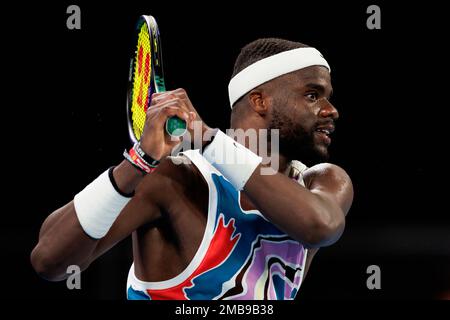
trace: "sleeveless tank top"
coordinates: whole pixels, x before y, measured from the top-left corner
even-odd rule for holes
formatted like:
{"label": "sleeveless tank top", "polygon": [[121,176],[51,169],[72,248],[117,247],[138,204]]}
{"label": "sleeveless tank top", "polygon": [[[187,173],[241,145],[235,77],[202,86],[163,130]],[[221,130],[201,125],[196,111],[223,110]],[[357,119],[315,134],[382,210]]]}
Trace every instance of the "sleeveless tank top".
{"label": "sleeveless tank top", "polygon": [[[181,153],[197,167],[208,184],[209,198],[207,222],[202,241],[194,257],[187,267],[178,275],[168,280],[153,282],[140,281],[135,275],[133,263],[130,269],[127,284],[127,298],[131,300],[137,299],[154,300],[256,300],[267,299],[285,300],[294,299],[301,285],[308,250],[272,224],[257,210],[244,210],[240,204],[240,194],[221,173],[214,168],[196,149]],[[292,161],[285,172],[293,179],[303,185],[302,173],[307,167],[298,161]]]}

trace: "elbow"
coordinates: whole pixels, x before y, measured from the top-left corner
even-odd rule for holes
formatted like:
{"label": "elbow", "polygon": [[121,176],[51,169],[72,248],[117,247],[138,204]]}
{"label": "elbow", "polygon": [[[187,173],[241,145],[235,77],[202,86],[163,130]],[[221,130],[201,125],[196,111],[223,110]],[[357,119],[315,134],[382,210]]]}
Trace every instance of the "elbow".
{"label": "elbow", "polygon": [[310,228],[308,233],[303,242],[307,248],[318,248],[332,245],[339,240],[344,230],[345,226],[345,218],[343,214],[339,214],[338,217],[329,217],[329,215],[323,215],[327,218],[320,218],[313,222]]}
{"label": "elbow", "polygon": [[64,280],[67,276],[66,272],[61,268],[61,264],[55,263],[55,259],[52,258],[50,254],[44,252],[46,251],[42,249],[38,246],[35,247],[30,256],[30,261],[32,266],[35,271],[40,277],[49,281],[60,281]]}

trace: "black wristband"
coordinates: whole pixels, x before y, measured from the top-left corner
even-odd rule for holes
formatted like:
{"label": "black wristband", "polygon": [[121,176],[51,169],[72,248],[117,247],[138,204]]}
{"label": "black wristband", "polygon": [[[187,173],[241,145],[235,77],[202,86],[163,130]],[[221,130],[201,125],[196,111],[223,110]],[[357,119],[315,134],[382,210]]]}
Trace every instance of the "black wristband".
{"label": "black wristband", "polygon": [[148,155],[142,150],[140,146],[140,142],[139,142],[134,145],[134,148],[136,152],[147,164],[153,167],[155,167],[159,165],[160,161],[154,159]]}
{"label": "black wristband", "polygon": [[130,198],[134,196],[135,192],[133,191],[132,193],[128,194],[127,194],[120,190],[115,180],[113,175],[113,171],[115,167],[116,166],[113,166],[109,168],[108,173],[109,178],[111,182],[111,183],[116,191],[117,192],[121,195],[125,197]]}

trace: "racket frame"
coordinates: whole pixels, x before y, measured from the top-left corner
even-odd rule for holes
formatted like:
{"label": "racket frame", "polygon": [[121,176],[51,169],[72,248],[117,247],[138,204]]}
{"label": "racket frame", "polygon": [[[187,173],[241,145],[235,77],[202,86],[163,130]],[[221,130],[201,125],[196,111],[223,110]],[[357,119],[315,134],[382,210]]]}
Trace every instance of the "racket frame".
{"label": "racket frame", "polygon": [[133,44],[134,48],[133,53],[130,59],[126,107],[127,113],[127,124],[130,138],[133,143],[139,142],[133,130],[131,107],[132,109],[133,97],[134,71],[136,62],[137,50],[138,50],[137,45],[140,30],[143,24],[145,24],[150,38],[151,54],[151,78],[150,85],[148,88],[148,97],[147,99],[148,107],[151,103],[151,93],[165,92],[165,87],[163,67],[161,43],[158,26],[154,17],[150,15],[141,15],[136,23]]}

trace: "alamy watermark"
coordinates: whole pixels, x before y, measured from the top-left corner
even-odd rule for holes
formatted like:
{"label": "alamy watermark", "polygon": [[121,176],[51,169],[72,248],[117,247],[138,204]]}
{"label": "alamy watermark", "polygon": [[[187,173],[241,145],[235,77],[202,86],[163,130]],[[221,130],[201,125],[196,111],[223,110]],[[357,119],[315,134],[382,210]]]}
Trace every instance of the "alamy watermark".
{"label": "alamy watermark", "polygon": [[379,266],[377,265],[371,265],[367,267],[366,272],[366,273],[370,275],[367,279],[366,281],[366,285],[369,290],[380,289],[381,289],[381,270]]}
{"label": "alamy watermark", "polygon": [[[77,5],[69,5],[66,10],[66,13],[69,14],[66,21],[66,25],[69,30],[81,30],[81,8]],[[367,7],[366,12],[369,15],[366,21],[366,25],[369,30],[381,29],[381,8],[377,5],[371,5]]]}
{"label": "alamy watermark", "polygon": [[[246,130],[240,129],[226,129],[226,135],[233,139],[235,142],[247,147],[252,152],[262,157],[261,175],[273,175],[277,173],[279,168],[279,129],[255,129],[251,128]],[[193,134],[188,130],[183,136],[180,143],[172,149],[171,156],[172,161],[176,164],[187,163],[191,161],[185,157],[181,158],[176,156],[181,152],[193,149],[198,149],[203,153],[203,141],[211,141],[216,132],[214,129],[209,129],[202,133],[202,121],[193,121]],[[217,145],[214,151],[215,162],[219,164],[246,164],[252,162],[252,157],[250,157],[244,152],[228,152],[230,151],[225,144]],[[171,140],[175,142],[180,141],[178,137],[171,137]]]}
{"label": "alamy watermark", "polygon": [[66,273],[69,275],[66,281],[66,285],[69,290],[77,289],[81,289],[81,270],[79,266],[77,265],[71,265],[67,267]]}
{"label": "alamy watermark", "polygon": [[370,14],[366,21],[366,25],[369,30],[380,29],[381,29],[381,10],[379,6],[377,5],[371,5],[367,7],[366,14]]}
{"label": "alamy watermark", "polygon": [[79,6],[77,5],[71,5],[67,7],[66,12],[69,15],[66,21],[66,25],[69,30],[77,30],[81,29],[81,10]]}

